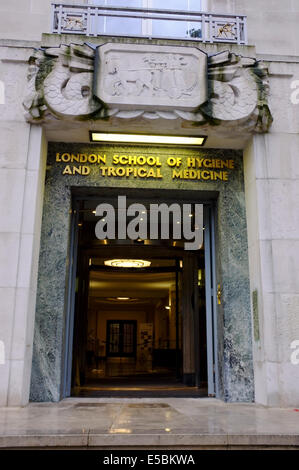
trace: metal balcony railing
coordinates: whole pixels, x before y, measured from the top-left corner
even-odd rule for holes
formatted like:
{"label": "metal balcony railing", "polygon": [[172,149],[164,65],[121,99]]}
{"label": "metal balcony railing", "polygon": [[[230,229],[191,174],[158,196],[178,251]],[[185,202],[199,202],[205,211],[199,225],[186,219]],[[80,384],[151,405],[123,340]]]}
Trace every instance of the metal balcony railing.
{"label": "metal balcony railing", "polygon": [[202,12],[180,11],[131,7],[123,7],[99,5],[69,5],[52,3],[52,33],[59,34],[77,34],[89,36],[100,36],[105,35],[170,39],[196,40],[200,42],[211,43],[224,43],[247,44],[246,16],[242,15],[211,14]]}

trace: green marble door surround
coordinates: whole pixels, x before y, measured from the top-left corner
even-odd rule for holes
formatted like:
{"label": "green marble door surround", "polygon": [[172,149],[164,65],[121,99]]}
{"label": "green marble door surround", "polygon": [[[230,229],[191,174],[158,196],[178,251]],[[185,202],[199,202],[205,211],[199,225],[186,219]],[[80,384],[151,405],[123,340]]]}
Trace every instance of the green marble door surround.
{"label": "green marble door surround", "polygon": [[[72,196],[72,188],[120,188],[120,195],[125,195],[125,188],[172,190],[176,200],[180,200],[181,191],[198,191],[198,200],[207,199],[212,193],[216,198],[216,277],[221,286],[222,298],[217,313],[219,388],[220,398],[229,401],[238,401],[249,402],[254,400],[254,395],[250,298],[246,220],[242,152],[234,150],[157,147],[138,147],[89,144],[49,143],[43,212],[40,253],[33,356],[30,399],[34,401],[59,401],[62,397],[62,392],[66,315],[67,283],[70,242],[70,231]],[[101,163],[80,163],[91,168],[89,174],[63,174],[67,165],[79,167],[80,162],[69,163],[58,160],[65,154],[87,154],[106,155],[107,166],[117,166],[111,164],[113,155],[133,155],[158,156],[161,164],[160,168],[163,178],[144,178],[129,176],[102,176],[100,167],[105,165]],[[172,178],[173,169],[167,163],[168,158],[181,158],[182,163],[178,170],[187,168],[187,158],[212,159],[220,161],[234,160],[234,169],[227,169],[227,180],[180,179]],[[203,168],[208,171],[221,171],[216,168]],[[144,168],[157,168],[144,165]]]}

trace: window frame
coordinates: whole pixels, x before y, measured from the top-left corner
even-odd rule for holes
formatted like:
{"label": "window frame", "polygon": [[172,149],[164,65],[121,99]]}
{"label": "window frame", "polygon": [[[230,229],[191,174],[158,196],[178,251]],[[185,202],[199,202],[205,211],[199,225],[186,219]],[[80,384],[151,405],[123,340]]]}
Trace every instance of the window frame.
{"label": "window frame", "polygon": [[[141,35],[150,37],[153,33],[153,19],[141,19]],[[153,8],[153,0],[141,0],[140,8]],[[107,0],[87,0],[87,4],[96,6],[97,4],[108,5]],[[199,0],[201,5],[199,11],[204,11],[208,0]],[[103,34],[111,34],[107,32],[107,17],[104,18]],[[183,8],[184,11],[191,11],[189,7],[189,0],[187,0],[188,4],[187,9]],[[187,28],[190,29],[189,22],[187,22]],[[117,0],[115,0],[115,6],[117,6]],[[165,8],[170,10],[172,8]],[[162,21],[164,20],[159,20]]]}

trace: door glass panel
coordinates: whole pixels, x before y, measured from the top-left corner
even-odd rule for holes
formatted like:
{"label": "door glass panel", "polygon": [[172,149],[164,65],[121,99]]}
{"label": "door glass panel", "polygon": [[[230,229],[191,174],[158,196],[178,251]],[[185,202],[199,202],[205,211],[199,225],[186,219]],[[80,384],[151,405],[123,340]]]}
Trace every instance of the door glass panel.
{"label": "door glass panel", "polygon": [[136,342],[136,327],[135,321],[118,320],[120,321],[108,321],[107,326],[107,340],[108,344],[107,353],[108,355],[117,356],[132,356],[135,354]]}
{"label": "door glass panel", "polygon": [[198,11],[200,11],[200,6],[201,2],[198,0],[163,0],[163,2],[160,1],[162,0],[152,0],[152,7],[155,8],[165,9],[172,10]]}
{"label": "door glass panel", "polygon": [[136,6],[137,7],[142,7],[143,5],[143,0],[90,0],[87,2],[91,5],[99,5],[101,6],[106,5],[115,6],[132,7]]}
{"label": "door glass panel", "polygon": [[120,327],[119,323],[112,323],[108,326],[110,326],[109,343],[109,351],[112,353],[117,353],[119,352],[120,332]]}
{"label": "door glass panel", "polygon": [[203,3],[199,0],[188,0],[188,10],[191,11],[201,11],[202,9],[201,3]]}
{"label": "door glass panel", "polygon": [[134,18],[106,18],[105,33],[109,34],[120,35],[140,35],[142,31],[142,20]]}
{"label": "door glass panel", "polygon": [[152,29],[153,35],[161,37],[197,38],[201,38],[201,22],[189,22],[170,20],[167,21],[163,20],[153,20]]}
{"label": "door glass panel", "polygon": [[[196,22],[194,21],[190,22],[170,20],[153,20],[152,29],[153,35],[157,35],[162,37],[179,37],[183,38],[188,37],[201,37],[201,22]],[[189,11],[200,11],[200,2],[195,0],[169,0],[163,1],[163,7],[159,0],[152,0],[153,8],[160,8],[172,10],[182,10],[186,12]]]}
{"label": "door glass panel", "polygon": [[[107,18],[106,23],[106,33],[121,34],[141,34],[142,26],[142,20],[134,18]],[[143,7],[142,0],[107,0],[107,5],[113,6],[132,7],[136,6],[137,7]]]}
{"label": "door glass panel", "polygon": [[[140,35],[142,30],[142,19],[131,18],[111,17],[106,16],[106,17],[91,18],[92,30],[95,34],[103,33],[110,34],[115,34]],[[143,0],[110,0],[102,1],[98,0],[89,1],[90,4],[97,5],[119,6],[122,7],[143,7]]]}
{"label": "door glass panel", "polygon": [[[152,23],[147,26],[153,35],[163,37],[201,37],[201,23],[170,20],[149,20],[134,18],[125,18],[117,17],[101,16],[97,18],[91,16],[91,31],[95,34],[106,33],[104,34],[131,35],[141,35],[145,22]],[[201,2],[197,0],[165,0],[162,2],[158,0],[89,0],[88,4],[97,5],[102,5],[126,7],[138,7],[158,9],[190,11],[201,11]]]}
{"label": "door glass panel", "polygon": [[133,332],[133,324],[124,323],[123,328],[123,352],[126,353],[133,353],[134,351]]}

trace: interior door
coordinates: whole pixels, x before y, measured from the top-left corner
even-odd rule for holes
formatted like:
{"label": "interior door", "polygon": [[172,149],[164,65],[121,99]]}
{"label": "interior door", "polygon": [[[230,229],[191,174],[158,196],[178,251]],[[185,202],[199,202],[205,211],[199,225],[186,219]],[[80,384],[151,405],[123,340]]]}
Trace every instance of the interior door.
{"label": "interior door", "polygon": [[136,320],[107,320],[107,342],[106,355],[109,357],[136,357]]}

